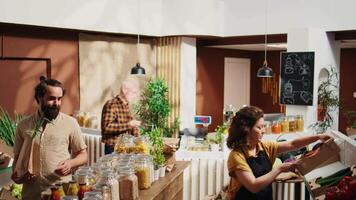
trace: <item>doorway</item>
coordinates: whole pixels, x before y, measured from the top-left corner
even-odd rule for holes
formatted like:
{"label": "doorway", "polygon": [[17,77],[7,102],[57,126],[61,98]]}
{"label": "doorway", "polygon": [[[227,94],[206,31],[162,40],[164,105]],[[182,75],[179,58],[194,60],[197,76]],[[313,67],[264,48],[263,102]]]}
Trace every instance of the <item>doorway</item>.
{"label": "doorway", "polygon": [[250,59],[240,58],[233,58],[225,57],[224,62],[224,105],[232,105],[238,110],[244,105],[250,105],[250,72],[251,68],[250,63],[251,63]]}

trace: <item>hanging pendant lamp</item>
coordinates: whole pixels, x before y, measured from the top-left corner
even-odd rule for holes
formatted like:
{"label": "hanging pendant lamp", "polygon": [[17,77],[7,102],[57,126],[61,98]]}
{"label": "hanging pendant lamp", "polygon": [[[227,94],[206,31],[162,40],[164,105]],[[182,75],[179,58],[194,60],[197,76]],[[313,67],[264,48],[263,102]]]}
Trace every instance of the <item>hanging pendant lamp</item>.
{"label": "hanging pendant lamp", "polygon": [[[134,75],[145,75],[145,69],[140,65],[139,61],[138,61],[135,66],[131,68],[131,74]],[[139,44],[140,36],[138,33],[137,48],[137,60],[139,60]]]}
{"label": "hanging pendant lamp", "polygon": [[267,1],[269,0],[264,0],[266,1],[265,12],[265,37],[264,54],[264,60],[263,65],[262,67],[258,69],[257,73],[257,77],[266,77],[268,78],[273,76],[273,72],[271,68],[268,67],[267,58]]}
{"label": "hanging pendant lamp", "polygon": [[132,67],[131,72],[131,74],[140,75],[145,75],[145,69],[141,66],[139,62],[138,61],[134,67]]}

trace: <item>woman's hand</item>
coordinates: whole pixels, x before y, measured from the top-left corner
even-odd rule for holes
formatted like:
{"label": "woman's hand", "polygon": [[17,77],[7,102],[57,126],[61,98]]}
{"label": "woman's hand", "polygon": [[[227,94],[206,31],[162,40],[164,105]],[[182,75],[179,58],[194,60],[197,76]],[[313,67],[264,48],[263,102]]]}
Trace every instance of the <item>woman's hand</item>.
{"label": "woman's hand", "polygon": [[332,138],[334,138],[328,133],[325,133],[317,135],[319,136],[319,141],[320,139],[323,143],[324,142]]}
{"label": "woman's hand", "polygon": [[283,163],[279,166],[278,167],[279,171],[281,172],[285,172],[294,171],[295,167],[295,163],[293,162],[286,162],[288,163]]}

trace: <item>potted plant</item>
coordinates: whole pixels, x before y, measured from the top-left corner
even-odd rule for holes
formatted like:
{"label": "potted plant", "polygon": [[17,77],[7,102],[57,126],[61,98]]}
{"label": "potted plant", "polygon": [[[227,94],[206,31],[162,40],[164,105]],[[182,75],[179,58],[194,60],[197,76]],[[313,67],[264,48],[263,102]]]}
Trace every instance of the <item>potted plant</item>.
{"label": "potted plant", "polygon": [[346,133],[350,136],[351,135],[355,135],[356,133],[356,111],[352,110],[348,110],[350,111],[346,111],[344,115],[345,115],[347,121],[347,125],[348,125],[346,129]]}
{"label": "potted plant", "polygon": [[335,111],[340,105],[340,102],[338,94],[339,82],[337,69],[333,67],[329,67],[329,72],[327,76],[327,79],[321,83],[318,87],[318,119],[316,123],[311,124],[311,128],[313,128],[317,133],[321,133],[326,131],[327,129],[331,127],[333,123],[333,119],[331,115],[331,113]]}
{"label": "potted plant", "polygon": [[167,95],[168,93],[168,87],[162,79],[157,78],[155,79],[150,79],[143,92],[141,95],[139,102],[135,106],[135,112],[138,116],[138,118],[142,121],[144,125],[142,128],[141,132],[145,133],[150,131],[154,127],[161,129],[163,132],[163,136],[168,137],[172,136],[178,129],[180,123],[177,117],[172,125],[168,123],[168,118],[171,111],[171,106],[169,103]]}
{"label": "potted plant", "polygon": [[161,129],[157,128],[153,128],[152,130],[147,133],[148,136],[152,147],[150,152],[151,156],[152,154],[155,171],[155,178],[156,180],[157,176],[163,177],[164,175],[165,170],[164,166],[165,162],[165,158],[163,152],[163,140],[162,133]]}

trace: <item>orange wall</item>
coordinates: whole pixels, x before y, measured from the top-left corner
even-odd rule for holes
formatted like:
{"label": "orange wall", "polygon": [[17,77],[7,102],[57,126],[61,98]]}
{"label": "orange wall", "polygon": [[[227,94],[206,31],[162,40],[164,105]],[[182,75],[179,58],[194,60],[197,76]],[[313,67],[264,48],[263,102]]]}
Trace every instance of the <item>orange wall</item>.
{"label": "orange wall", "polygon": [[[60,81],[63,83],[67,91],[62,103],[62,111],[69,114],[79,108],[79,72],[78,33],[64,30],[57,30],[33,27],[8,25],[0,24],[1,46],[0,72],[1,76],[0,83],[1,94],[0,101],[0,105],[6,109],[11,115],[15,110],[19,113],[28,114],[32,112],[37,108],[34,99],[34,88],[38,81],[40,75],[45,75],[49,72],[51,77]],[[50,60],[50,66],[47,70],[47,63],[45,59]]]}

